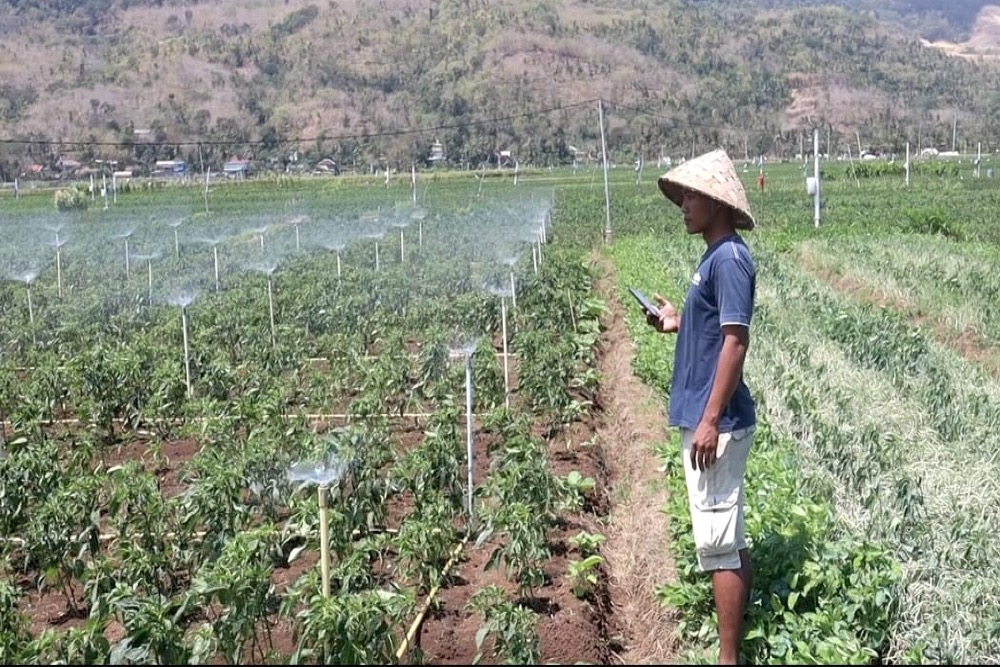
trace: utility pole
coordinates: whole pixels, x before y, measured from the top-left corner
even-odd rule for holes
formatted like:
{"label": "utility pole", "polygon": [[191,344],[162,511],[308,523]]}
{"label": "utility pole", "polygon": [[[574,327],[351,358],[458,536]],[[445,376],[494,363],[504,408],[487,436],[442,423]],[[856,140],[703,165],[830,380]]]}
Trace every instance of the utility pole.
{"label": "utility pole", "polygon": [[612,240],[612,234],[610,210],[610,199],[608,177],[608,164],[606,143],[604,126],[603,101],[599,100],[598,105],[602,153],[602,157],[604,177],[604,183],[606,210],[606,222],[604,232],[604,239],[606,244],[610,244]]}

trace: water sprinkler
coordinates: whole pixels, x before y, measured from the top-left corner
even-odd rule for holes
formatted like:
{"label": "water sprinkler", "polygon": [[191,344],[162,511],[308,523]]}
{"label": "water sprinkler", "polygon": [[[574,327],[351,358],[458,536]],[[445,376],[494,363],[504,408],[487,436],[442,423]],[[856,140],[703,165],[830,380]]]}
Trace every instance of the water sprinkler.
{"label": "water sprinkler", "polygon": [[124,239],[125,263],[125,276],[126,280],[130,280],[130,262],[129,239],[134,232],[135,231],[131,229],[118,236]]}
{"label": "water sprinkler", "polygon": [[289,224],[293,225],[295,229],[296,247],[297,250],[301,249],[300,239],[300,235],[299,226],[307,220],[307,216],[303,215],[298,215],[291,219]]}
{"label": "water sprinkler", "polygon": [[267,225],[261,227],[255,228],[252,231],[259,236],[259,239],[261,250],[265,248],[264,235],[267,230]]}
{"label": "water sprinkler", "polygon": [[159,258],[159,252],[147,255],[137,255],[135,259],[147,262],[147,276],[148,298],[148,302],[152,303],[153,294],[152,281],[152,260]]}
{"label": "water sprinkler", "polygon": [[218,254],[218,250],[217,245],[213,244],[214,265],[215,279],[215,286],[216,292],[220,291],[219,264]]}
{"label": "water sprinkler", "polygon": [[193,294],[185,293],[172,298],[170,302],[174,305],[179,306],[181,310],[183,345],[186,386],[187,398],[193,398],[193,393],[191,381],[189,347],[188,324],[186,313],[186,308],[193,302],[194,298]]}
{"label": "water sprinkler", "polygon": [[324,462],[302,462],[293,464],[288,473],[289,481],[312,483],[317,484],[319,507],[320,538],[321,558],[320,557],[322,596],[327,599],[330,595],[329,501],[329,490],[331,486],[339,486],[348,466],[335,455],[328,455]]}
{"label": "water sprinkler", "polygon": [[273,274],[277,268],[277,264],[270,264],[270,265],[258,267],[258,270],[267,275],[267,285],[269,312],[271,340],[272,344],[272,348],[276,348],[276,332],[274,310],[273,287]]}
{"label": "water sprinkler", "polygon": [[472,355],[478,345],[478,337],[449,350],[449,358],[463,358],[465,363],[466,407],[467,455],[467,509],[471,523],[474,516],[473,505],[474,479],[473,474],[474,453],[473,440],[473,398],[474,392],[472,366]]}
{"label": "water sprinkler", "polygon": [[393,226],[399,229],[400,241],[400,262],[401,264],[405,262],[405,248],[404,231],[410,222],[406,220],[398,220],[393,222]]}
{"label": "water sprinkler", "polygon": [[31,283],[39,276],[39,271],[32,269],[18,275],[16,278],[25,283],[26,287],[27,305],[29,316],[29,321],[32,331],[32,340],[35,345],[37,342],[34,325],[33,306],[31,292]]}
{"label": "water sprinkler", "polygon": [[411,219],[418,221],[418,247],[422,247],[422,225],[426,215],[426,210],[419,208],[411,212]]}
{"label": "water sprinkler", "polygon": [[506,288],[498,286],[488,287],[488,291],[501,298],[502,339],[504,374],[505,396],[505,407],[509,408],[510,402],[509,360],[507,328],[507,317],[506,298],[509,294]]}
{"label": "water sprinkler", "polygon": [[383,237],[383,232],[379,232],[377,233],[370,233],[366,235],[365,234],[365,238],[374,239],[375,263],[375,267],[376,273],[379,269],[379,240]]}
{"label": "water sprinkler", "polygon": [[175,253],[175,257],[179,257],[179,243],[178,228],[183,221],[183,219],[178,219],[167,222],[167,224],[173,228]]}
{"label": "water sprinkler", "polygon": [[329,251],[336,252],[337,258],[337,273],[338,281],[341,277],[341,253],[345,246],[345,244],[341,243],[337,243],[333,244],[329,243],[323,245]]}
{"label": "water sprinkler", "polygon": [[514,266],[518,260],[517,255],[503,259],[503,263],[509,267],[510,271],[510,291],[512,303],[512,307],[515,311],[517,309],[516,296],[516,281],[514,269]]}
{"label": "water sprinkler", "polygon": [[220,272],[219,267],[218,244],[222,239],[203,239],[203,241],[212,245],[213,249],[214,265],[215,287],[216,292],[220,292]]}

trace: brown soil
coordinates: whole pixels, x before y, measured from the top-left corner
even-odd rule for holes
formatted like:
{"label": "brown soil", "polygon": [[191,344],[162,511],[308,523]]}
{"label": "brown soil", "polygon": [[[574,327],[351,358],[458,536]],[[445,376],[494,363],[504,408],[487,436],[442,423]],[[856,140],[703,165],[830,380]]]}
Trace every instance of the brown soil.
{"label": "brown soil", "polygon": [[[676,579],[672,560],[667,552],[666,518],[662,513],[666,492],[652,445],[665,437],[666,418],[662,401],[631,373],[632,349],[622,307],[615,296],[612,269],[608,261],[596,255],[590,260],[598,275],[597,291],[609,304],[598,351],[598,368],[603,379],[597,402],[600,410],[592,420],[576,423],[568,431],[550,440],[550,464],[553,474],[564,475],[574,469],[597,480],[596,496],[590,499],[588,515],[571,519],[550,537],[552,556],[545,569],[550,580],[528,605],[540,612],[537,630],[544,664],[666,664],[676,657],[676,646],[672,636],[675,619],[654,597],[655,587]],[[500,572],[483,569],[493,545],[489,543],[480,548],[468,547],[452,584],[443,588],[433,611],[425,619],[415,641],[426,664],[468,664],[476,654],[475,636],[482,620],[464,608],[472,593],[492,583],[511,593],[515,588]],[[603,589],[591,600],[579,600],[573,593],[566,574],[569,559],[576,557],[566,539],[581,530],[603,533],[607,539],[601,551],[605,562]]]}
{"label": "brown soil", "polygon": [[[674,617],[654,599],[654,588],[675,579],[663,512],[666,491],[653,446],[667,436],[663,401],[631,374],[632,350],[622,307],[615,296],[612,269],[608,261],[595,255],[591,260],[598,275],[597,290],[610,306],[599,345],[598,366],[603,379],[593,414],[549,438],[550,467],[554,475],[565,475],[574,469],[596,481],[581,514],[565,516],[549,537],[550,559],[545,563],[546,583],[529,598],[520,598],[503,570],[485,570],[485,563],[498,543],[495,537],[481,546],[467,545],[419,628],[406,661],[420,660],[425,664],[470,664],[477,654],[476,635],[483,620],[466,606],[472,594],[493,583],[536,613],[541,662],[551,664],[665,664],[677,658],[673,637]],[[146,440],[140,439],[105,450],[102,463],[109,466],[128,460],[141,460],[160,477],[164,494],[182,493],[185,485],[179,474],[199,449],[193,440],[166,441],[157,457],[150,454]],[[36,588],[37,574],[29,573],[19,582],[26,592],[19,609],[31,618],[31,632],[36,636],[47,628],[65,629],[83,624],[84,618],[67,614],[67,601],[62,591],[52,587]],[[583,530],[607,536],[600,553],[605,560],[596,592],[582,600],[574,595],[568,575],[569,560],[582,558],[567,539]],[[272,654],[285,661],[295,649],[291,620],[275,615],[269,620]],[[289,567],[276,569],[271,577],[279,596],[318,560],[318,555],[307,550]],[[419,428],[400,426],[396,434],[402,449],[417,445],[423,437]],[[489,438],[477,438],[477,478],[488,475],[486,450]],[[388,511],[397,522],[406,518],[410,498],[395,498]],[[120,640],[125,631],[114,621],[105,632],[111,642]],[[482,664],[497,662],[486,653]],[[264,663],[265,655],[253,658]]]}
{"label": "brown soil", "polygon": [[623,650],[617,657],[625,664],[666,664],[676,659],[678,647],[673,632],[676,622],[675,611],[663,607],[653,596],[655,587],[676,582],[674,563],[669,553],[668,518],[662,511],[666,503],[667,490],[653,446],[665,440],[667,418],[664,399],[632,374],[633,349],[625,322],[624,308],[615,296],[613,268],[606,259],[594,257],[591,264],[598,276],[596,289],[607,302],[609,310],[600,344],[600,368],[602,375],[600,401],[604,408],[604,422],[599,434],[605,449],[605,461],[609,471],[609,488],[614,489],[604,552],[609,574],[609,592],[615,617],[622,633]]}

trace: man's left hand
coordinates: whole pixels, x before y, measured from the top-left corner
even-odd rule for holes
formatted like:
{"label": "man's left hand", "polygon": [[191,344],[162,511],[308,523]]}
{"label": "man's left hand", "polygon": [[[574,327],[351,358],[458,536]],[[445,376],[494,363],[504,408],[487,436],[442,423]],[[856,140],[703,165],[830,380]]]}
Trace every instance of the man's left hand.
{"label": "man's left hand", "polygon": [[702,420],[694,432],[691,445],[691,463],[693,468],[703,472],[711,467],[716,462],[719,433],[717,425],[707,421]]}

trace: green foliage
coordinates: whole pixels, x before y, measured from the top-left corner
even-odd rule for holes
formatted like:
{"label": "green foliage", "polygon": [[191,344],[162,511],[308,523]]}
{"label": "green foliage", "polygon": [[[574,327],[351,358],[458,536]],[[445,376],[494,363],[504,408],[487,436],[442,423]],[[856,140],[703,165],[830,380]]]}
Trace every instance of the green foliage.
{"label": "green foliage", "polygon": [[593,534],[586,531],[581,531],[568,539],[569,544],[578,550],[582,555],[587,556],[597,553],[602,545],[605,541],[605,536],[601,534]]}
{"label": "green foliage", "polygon": [[56,211],[61,213],[86,210],[89,205],[89,198],[82,186],[56,190],[54,194],[54,204]]}
{"label": "green foliage", "polygon": [[568,563],[568,571],[573,593],[579,598],[584,599],[589,598],[598,584],[599,578],[599,569],[604,561],[602,557],[597,555],[591,555],[581,560],[570,559]]}
{"label": "green foliage", "polygon": [[927,209],[911,209],[903,211],[909,222],[907,231],[918,234],[939,235],[949,239],[962,240],[964,236],[960,225],[949,216],[947,212],[939,207]]}
{"label": "green foliage", "polygon": [[30,620],[18,610],[18,602],[22,593],[20,589],[5,577],[0,579],[0,662],[7,664],[15,664],[24,647],[30,640],[29,629]]}
{"label": "green foliage", "polygon": [[541,656],[538,636],[536,632],[537,617],[528,609],[506,599],[503,590],[494,585],[490,585],[474,593],[467,605],[470,609],[479,613],[483,619],[483,623],[476,635],[477,653],[472,664],[480,664],[483,658],[488,655],[510,665],[538,664]]}
{"label": "green foliage", "polygon": [[320,664],[395,664],[396,634],[393,629],[402,626],[405,619],[411,615],[414,605],[413,595],[377,589],[357,593],[327,597],[317,595],[310,599],[308,606],[296,615],[297,648],[292,658],[293,664],[301,664],[305,661],[314,661]]}

